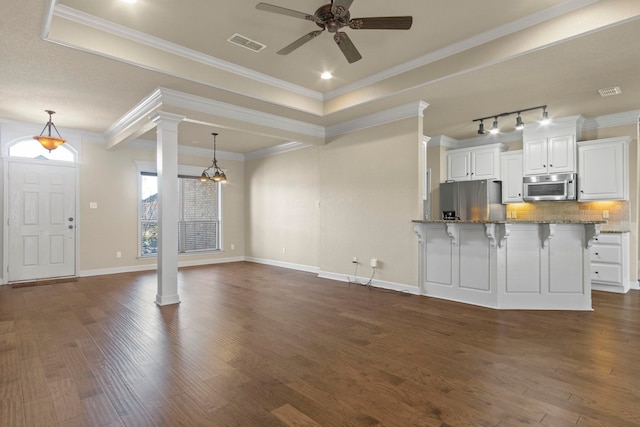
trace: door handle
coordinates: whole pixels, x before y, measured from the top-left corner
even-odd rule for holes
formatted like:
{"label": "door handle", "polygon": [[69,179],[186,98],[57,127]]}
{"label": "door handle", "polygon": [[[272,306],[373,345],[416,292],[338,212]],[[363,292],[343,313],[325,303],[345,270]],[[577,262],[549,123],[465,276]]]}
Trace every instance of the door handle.
{"label": "door handle", "polygon": [[71,222],[75,220],[74,219],[73,217],[69,217],[68,220],[69,221]]}

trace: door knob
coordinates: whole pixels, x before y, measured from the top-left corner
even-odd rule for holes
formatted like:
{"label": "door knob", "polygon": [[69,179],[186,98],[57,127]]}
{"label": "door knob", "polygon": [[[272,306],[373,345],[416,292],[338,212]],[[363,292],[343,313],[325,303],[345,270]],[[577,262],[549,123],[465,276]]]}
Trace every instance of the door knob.
{"label": "door knob", "polygon": [[75,219],[73,217],[69,217],[68,220],[69,221],[71,222]]}
{"label": "door knob", "polygon": [[68,227],[69,229],[73,229],[74,228],[73,225],[69,225]]}

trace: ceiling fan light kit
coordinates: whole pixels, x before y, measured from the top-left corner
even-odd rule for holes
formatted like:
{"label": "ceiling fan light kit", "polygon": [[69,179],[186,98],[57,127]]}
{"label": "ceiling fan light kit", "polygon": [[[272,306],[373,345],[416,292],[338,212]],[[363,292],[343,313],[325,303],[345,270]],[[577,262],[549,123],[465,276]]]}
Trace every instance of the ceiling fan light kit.
{"label": "ceiling fan light kit", "polygon": [[326,30],[334,35],[334,40],[349,63],[353,63],[363,58],[347,33],[338,30],[347,27],[355,30],[368,29],[408,30],[412,27],[412,16],[374,17],[368,17],[351,19],[349,10],[354,0],[333,0],[332,3],[326,4],[317,9],[314,14],[309,14],[266,3],[260,3],[256,4],[256,9],[315,22],[314,23],[322,29],[309,32],[277,52],[281,55],[286,55],[315,38]]}

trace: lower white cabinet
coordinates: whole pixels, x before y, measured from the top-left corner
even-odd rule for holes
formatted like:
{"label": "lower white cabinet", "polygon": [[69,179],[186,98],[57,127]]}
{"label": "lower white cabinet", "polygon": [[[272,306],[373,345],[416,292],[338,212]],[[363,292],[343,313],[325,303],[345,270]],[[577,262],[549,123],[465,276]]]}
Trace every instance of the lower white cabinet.
{"label": "lower white cabinet", "polygon": [[626,293],[630,288],[629,239],[629,233],[603,233],[594,238],[592,247],[590,248],[591,256],[591,279],[592,289],[597,290],[622,293]]}
{"label": "lower white cabinet", "polygon": [[628,200],[629,194],[628,151],[629,137],[624,137],[578,142],[578,201],[609,200]]}

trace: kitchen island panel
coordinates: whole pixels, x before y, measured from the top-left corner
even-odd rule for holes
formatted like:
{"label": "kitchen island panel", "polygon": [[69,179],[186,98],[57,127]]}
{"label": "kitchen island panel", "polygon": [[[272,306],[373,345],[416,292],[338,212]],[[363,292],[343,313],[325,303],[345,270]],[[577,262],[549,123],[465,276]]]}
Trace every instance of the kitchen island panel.
{"label": "kitchen island panel", "polygon": [[491,256],[490,245],[484,229],[472,225],[460,226],[459,237],[459,275],[460,279],[459,284],[460,287],[477,291],[491,291],[491,284],[490,265]]}
{"label": "kitchen island panel", "polygon": [[599,234],[599,223],[580,223],[562,224],[550,223],[466,222],[416,221],[413,226],[420,239],[420,282],[423,295],[501,309],[574,310],[591,310],[590,261],[590,247],[593,238]]}
{"label": "kitchen island panel", "polygon": [[524,225],[515,229],[511,229],[506,244],[507,250],[505,254],[506,279],[505,288],[505,294],[516,293],[522,293],[537,294],[541,293],[541,261],[543,248],[538,237],[538,225]]}

